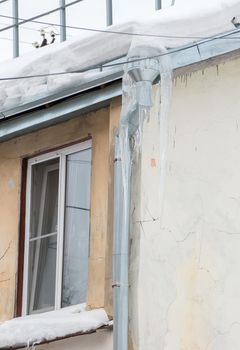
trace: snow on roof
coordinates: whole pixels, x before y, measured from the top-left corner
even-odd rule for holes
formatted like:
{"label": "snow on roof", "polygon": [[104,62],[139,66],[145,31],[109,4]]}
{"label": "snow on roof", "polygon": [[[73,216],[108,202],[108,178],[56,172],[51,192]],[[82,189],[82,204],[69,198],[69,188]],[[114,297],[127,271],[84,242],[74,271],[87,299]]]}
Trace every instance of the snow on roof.
{"label": "snow on roof", "polygon": [[60,310],[22,317],[17,318],[4,322],[0,324],[0,349],[23,347],[41,343],[45,341],[51,341],[68,336],[77,334],[88,333],[95,330],[104,325],[108,325],[109,321],[107,314],[103,309],[97,309],[86,312],[84,304],[74,306],[65,308]]}
{"label": "snow on roof", "polygon": [[[159,11],[148,18],[112,25],[109,30],[118,32],[139,33],[177,37],[179,38],[158,38],[162,46],[169,48],[175,48],[198,40],[193,37],[208,37],[236,29],[231,21],[233,17],[238,17],[240,13],[240,0],[204,0],[200,1],[178,0],[175,6]],[[84,33],[78,37],[63,43],[50,45],[36,50],[31,53],[4,63],[0,67],[0,77],[11,77],[62,72],[69,72],[75,70],[84,69],[90,66],[113,60],[127,54],[131,44],[135,37],[128,35],[104,33],[95,33],[85,38]],[[0,82],[0,111],[2,111],[28,103],[64,90],[70,87],[76,87],[89,79],[93,72],[71,74]],[[150,41],[151,37],[146,39]]]}

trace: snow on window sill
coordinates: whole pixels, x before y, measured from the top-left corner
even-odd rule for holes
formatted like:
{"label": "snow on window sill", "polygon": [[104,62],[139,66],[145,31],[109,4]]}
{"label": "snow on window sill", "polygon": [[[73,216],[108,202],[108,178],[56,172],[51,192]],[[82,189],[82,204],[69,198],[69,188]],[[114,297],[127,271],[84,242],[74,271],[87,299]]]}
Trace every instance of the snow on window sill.
{"label": "snow on window sill", "polygon": [[2,323],[0,323],[0,349],[15,349],[38,344],[76,335],[92,333],[97,329],[103,326],[109,325],[109,319],[104,309],[97,309],[89,311],[86,311],[84,303],[59,310],[16,318]]}

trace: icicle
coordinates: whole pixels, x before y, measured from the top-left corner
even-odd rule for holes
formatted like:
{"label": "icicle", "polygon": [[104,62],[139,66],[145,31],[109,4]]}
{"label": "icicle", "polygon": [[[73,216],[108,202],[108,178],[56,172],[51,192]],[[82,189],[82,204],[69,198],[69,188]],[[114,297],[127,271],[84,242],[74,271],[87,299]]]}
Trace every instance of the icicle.
{"label": "icicle", "polygon": [[[129,193],[129,178],[131,173],[132,157],[137,156],[141,153],[143,128],[145,120],[150,118],[150,111],[153,104],[152,97],[152,83],[160,72],[160,80],[161,86],[159,119],[160,139],[160,198],[160,218],[162,215],[165,189],[167,162],[167,156],[169,132],[169,117],[168,119],[171,96],[172,84],[172,73],[171,62],[169,56],[165,55],[166,50],[160,47],[158,42],[152,42],[150,47],[148,43],[138,42],[132,45],[129,56],[129,63],[124,67],[123,88],[123,105],[121,117],[119,134],[120,148],[122,163],[123,186],[124,192],[124,203]],[[152,46],[156,43],[156,47]]]}
{"label": "icicle", "polygon": [[160,218],[162,218],[165,192],[165,188],[167,167],[167,157],[169,138],[169,114],[171,98],[172,86],[172,71],[171,62],[168,56],[161,56],[160,65],[160,79],[161,89],[160,98],[159,121],[160,153],[160,190],[159,194],[160,198],[159,202],[160,204]]}

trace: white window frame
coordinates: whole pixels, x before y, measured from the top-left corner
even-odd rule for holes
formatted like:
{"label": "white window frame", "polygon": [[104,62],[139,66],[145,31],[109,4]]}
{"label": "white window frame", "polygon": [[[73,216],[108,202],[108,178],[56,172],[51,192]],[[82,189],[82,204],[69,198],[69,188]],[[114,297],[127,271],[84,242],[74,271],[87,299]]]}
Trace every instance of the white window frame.
{"label": "white window frame", "polygon": [[[28,291],[32,297],[28,287],[29,271],[29,246],[31,234],[30,229],[30,222],[32,182],[32,166],[53,159],[59,159],[59,181],[58,204],[57,236],[57,247],[56,270],[55,297],[55,301],[54,310],[61,309],[62,285],[63,252],[64,244],[64,231],[65,199],[66,167],[66,157],[70,154],[92,148],[92,140],[87,140],[80,143],[37,156],[29,159],[28,162],[26,192],[26,212],[25,221],[26,225],[25,234],[24,263],[23,288],[22,313],[23,317],[28,314]],[[30,311],[33,313],[43,312],[48,310],[40,309],[42,310]],[[32,301],[30,301],[30,309],[31,307]]]}

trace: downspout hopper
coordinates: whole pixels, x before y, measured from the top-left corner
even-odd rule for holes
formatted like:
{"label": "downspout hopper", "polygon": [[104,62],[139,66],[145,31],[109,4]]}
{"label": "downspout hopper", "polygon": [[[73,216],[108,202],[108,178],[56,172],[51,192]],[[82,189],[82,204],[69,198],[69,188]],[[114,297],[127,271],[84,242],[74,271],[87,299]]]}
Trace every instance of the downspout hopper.
{"label": "downspout hopper", "polygon": [[156,79],[159,75],[159,51],[153,48],[144,46],[137,46],[131,50],[128,59],[128,63],[126,68],[127,72],[135,84],[136,88],[136,100],[139,106],[148,108],[152,107],[153,103],[152,94],[152,85]]}
{"label": "downspout hopper", "polygon": [[[114,321],[114,350],[128,350],[128,302],[129,282],[128,278],[129,256],[129,239],[130,217],[131,189],[131,176],[132,160],[137,147],[140,146],[138,139],[142,129],[142,125],[147,111],[153,106],[152,85],[158,77],[160,73],[160,66],[158,56],[162,54],[159,49],[142,45],[138,45],[130,49],[123,79],[123,103],[119,129],[115,141],[115,180],[114,203],[114,249],[113,253],[114,273],[113,277]],[[134,138],[136,142],[132,142]]]}

